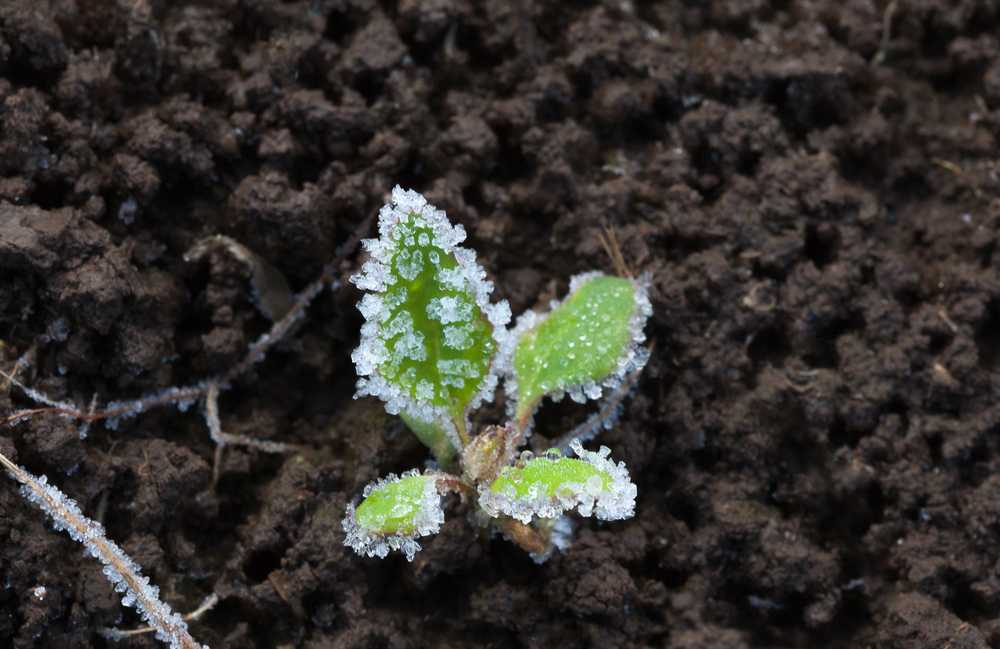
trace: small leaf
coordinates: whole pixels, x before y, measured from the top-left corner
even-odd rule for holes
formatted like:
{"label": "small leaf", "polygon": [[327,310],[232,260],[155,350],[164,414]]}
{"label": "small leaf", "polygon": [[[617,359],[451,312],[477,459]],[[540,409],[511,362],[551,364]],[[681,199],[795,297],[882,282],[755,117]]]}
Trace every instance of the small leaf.
{"label": "small leaf", "polygon": [[398,187],[393,192],[394,205],[386,205],[379,214],[380,238],[364,241],[372,259],[364,264],[362,273],[350,278],[359,288],[377,292],[365,296],[358,306],[366,318],[360,346],[352,356],[360,377],[357,396],[375,395],[387,402],[387,410],[394,415],[405,408],[412,417],[428,423],[441,419],[450,433],[462,431],[453,438],[455,446],[462,446],[468,412],[485,400],[491,400],[498,379],[494,359],[508,337],[505,327],[511,314],[505,301],[491,306],[488,297],[494,287],[475,260],[475,252],[456,245],[465,239],[464,228],[450,225],[443,211],[436,210],[414,191],[405,192]]}
{"label": "small leaf", "polygon": [[414,470],[397,477],[393,474],[367,486],[364,491],[364,500],[356,509],[349,503],[342,525],[346,535],[344,544],[351,547],[359,554],[384,558],[390,549],[403,551],[410,562],[421,547],[414,539],[438,532],[444,519],[437,487],[437,478],[433,475],[420,475],[418,471]]}
{"label": "small leaf", "polygon": [[492,484],[480,486],[480,505],[494,518],[500,512],[527,524],[533,515],[543,518],[554,518],[576,507],[582,516],[590,516],[593,512],[600,520],[617,520],[631,517],[634,513],[636,486],[631,483],[624,463],[620,462],[617,466],[607,459],[611,451],[603,446],[597,454],[584,450],[577,439],[570,446],[581,459],[562,458],[556,450],[526,461],[519,467],[507,467]]}
{"label": "small leaf", "polygon": [[523,429],[541,398],[550,394],[557,400],[566,392],[577,402],[600,398],[605,387],[616,388],[627,374],[641,368],[647,360],[647,353],[639,345],[646,339],[642,329],[651,311],[646,289],[646,281],[605,276],[598,272],[576,276],[571,280],[570,294],[545,317],[529,311],[519,318],[513,333],[516,343],[511,366],[507,368],[507,394],[517,394],[515,421]]}

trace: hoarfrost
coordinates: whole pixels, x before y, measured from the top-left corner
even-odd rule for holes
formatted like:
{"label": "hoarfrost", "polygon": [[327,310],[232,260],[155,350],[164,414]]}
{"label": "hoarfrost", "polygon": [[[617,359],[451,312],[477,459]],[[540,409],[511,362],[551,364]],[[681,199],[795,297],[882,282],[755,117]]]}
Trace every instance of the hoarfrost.
{"label": "hoarfrost", "polygon": [[479,373],[475,366],[468,360],[464,359],[456,359],[454,360],[441,360],[437,361],[437,369],[441,374],[469,378],[477,378]]}
{"label": "hoarfrost", "polygon": [[432,298],[426,308],[427,316],[438,321],[445,325],[457,322],[469,322],[473,316],[473,304],[469,303],[462,295],[452,297],[436,298]]}
{"label": "hoarfrost", "polygon": [[398,257],[395,261],[395,266],[398,270],[400,275],[409,281],[413,281],[419,274],[423,268],[423,253],[419,250],[413,251],[412,256],[406,249],[402,249],[397,253]]}
{"label": "hoarfrost", "polygon": [[421,332],[410,331],[401,336],[393,345],[393,360],[404,358],[419,361],[423,361],[427,359],[427,350],[424,344],[424,336]]}
{"label": "hoarfrost", "polygon": [[474,330],[471,324],[466,323],[461,325],[444,327],[444,346],[450,348],[458,350],[465,350],[470,348],[474,343],[471,336]]}
{"label": "hoarfrost", "polygon": [[387,323],[382,330],[383,338],[388,339],[405,332],[412,332],[414,328],[414,324],[411,314],[407,311],[401,310]]}

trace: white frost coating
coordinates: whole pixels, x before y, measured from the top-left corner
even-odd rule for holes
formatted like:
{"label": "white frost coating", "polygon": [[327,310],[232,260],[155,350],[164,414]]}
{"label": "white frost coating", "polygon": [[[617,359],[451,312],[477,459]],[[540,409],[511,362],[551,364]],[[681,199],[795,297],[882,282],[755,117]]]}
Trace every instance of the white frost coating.
{"label": "white frost coating", "polygon": [[574,524],[571,518],[567,516],[561,516],[555,523],[551,531],[550,543],[557,549],[564,553],[568,550],[572,543],[572,536],[574,532]]}
{"label": "white frost coating", "polygon": [[104,573],[111,582],[116,592],[123,593],[123,605],[137,607],[143,620],[156,629],[156,637],[176,649],[207,648],[195,642],[188,632],[186,622],[167,605],[159,600],[159,591],[157,587],[149,584],[149,578],[142,575],[139,566],[134,562],[112,541],[105,536],[103,526],[83,515],[75,501],[66,496],[54,486],[48,484],[46,476],[34,477],[23,469],[7,463],[9,475],[22,483],[21,495],[42,508],[53,520],[53,526],[57,531],[64,530],[76,541],[85,545],[84,553],[97,557],[104,565]]}
{"label": "white frost coating", "polygon": [[474,330],[472,324],[466,323],[461,325],[451,326],[447,326],[443,328],[444,336],[443,346],[453,349],[460,350],[469,349],[474,343],[471,335]]}
{"label": "white frost coating", "polygon": [[183,388],[171,387],[153,394],[129,401],[113,401],[108,403],[105,409],[106,413],[110,412],[121,411],[114,415],[107,417],[104,421],[106,429],[115,430],[122,420],[134,417],[153,406],[169,403],[175,403],[180,412],[186,412],[198,399],[205,391],[211,381],[203,381],[193,386]]}
{"label": "white frost coating", "polygon": [[[356,519],[356,511],[353,504],[348,504],[345,518],[341,522],[346,535],[344,545],[352,548],[360,555],[385,557],[390,550],[401,550],[406,556],[408,561],[412,561],[416,552],[421,550],[421,546],[414,539],[437,533],[444,521],[444,514],[441,504],[441,497],[438,493],[436,482],[432,475],[428,475],[421,496],[417,502],[398,505],[407,509],[398,515],[405,515],[414,508],[417,510],[414,521],[414,533],[410,535],[386,534],[360,526]],[[362,497],[367,498],[375,491],[386,485],[399,482],[403,479],[421,475],[418,470],[414,469],[403,473],[400,477],[391,473],[384,479],[380,478],[366,486]]]}
{"label": "white frost coating", "polygon": [[[648,292],[652,277],[648,272],[637,278],[628,278],[634,288],[635,307],[628,323],[629,343],[625,353],[618,360],[614,369],[605,377],[580,384],[562,384],[550,386],[552,401],[557,402],[567,395],[575,402],[584,403],[591,399],[601,399],[606,388],[612,391],[618,390],[630,374],[644,367],[649,357],[648,350],[642,346],[646,339],[644,328],[647,320],[653,314]],[[513,419],[517,411],[519,391],[513,360],[513,350],[522,335],[548,318],[551,312],[572,298],[575,292],[589,280],[603,276],[602,271],[591,271],[573,276],[570,281],[570,290],[562,301],[551,301],[549,313],[538,314],[530,309],[518,317],[514,328],[510,330],[511,352],[507,355],[500,373],[504,378],[504,391],[508,395],[507,416]]]}
{"label": "white frost coating", "polygon": [[624,462],[620,462],[616,465],[608,459],[610,452],[609,447],[601,446],[597,453],[584,450],[579,440],[573,440],[569,446],[580,459],[591,464],[612,476],[612,484],[606,490],[599,484],[600,494],[594,494],[593,486],[588,485],[587,494],[596,498],[585,508],[585,503],[581,503],[578,511],[584,516],[590,516],[591,508],[599,520],[621,520],[633,517],[637,487],[630,480]]}
{"label": "white frost coating", "polygon": [[39,403],[55,408],[72,411],[76,410],[75,405],[71,403],[55,400],[32,388],[17,383],[29,398]]}
{"label": "white frost coating", "polygon": [[[537,482],[531,487],[527,496],[519,498],[513,485],[498,493],[493,492],[488,484],[479,485],[480,504],[487,513],[494,518],[500,511],[528,525],[534,515],[542,518],[555,518],[574,508],[585,518],[594,514],[599,520],[621,520],[633,517],[637,488],[630,480],[624,461],[616,465],[608,459],[611,450],[603,445],[597,453],[586,451],[578,440],[574,439],[569,445],[578,457],[611,477],[611,482],[606,489],[603,480],[596,475],[583,482],[567,482],[562,484],[557,495],[548,495]],[[532,460],[532,462],[551,462],[544,455]]]}
{"label": "white frost coating", "polygon": [[[381,208],[379,215],[379,238],[363,240],[363,245],[372,256],[350,280],[360,289],[379,292],[395,281],[388,264],[401,249],[391,237],[398,224],[410,222],[410,214],[418,214],[430,225],[434,233],[432,244],[456,259],[460,267],[451,271],[439,268],[434,278],[457,290],[471,289],[476,304],[494,328],[492,336],[498,347],[498,352],[486,376],[479,378],[480,388],[469,404],[469,411],[474,410],[484,401],[491,401],[498,382],[499,368],[513,348],[506,326],[510,321],[511,313],[506,301],[491,305],[489,298],[494,285],[486,279],[485,270],[477,264],[475,252],[458,246],[467,237],[462,225],[451,225],[443,211],[431,206],[420,193],[396,187],[392,192],[392,203]],[[397,414],[404,409],[415,418],[428,423],[440,420],[447,422],[450,418],[444,408],[432,406],[403,393],[399,386],[379,374],[378,367],[388,361],[383,324],[396,304],[386,305],[378,295],[366,295],[358,305],[367,320],[362,327],[360,345],[352,354],[359,378],[355,398],[371,395],[383,399],[390,414]],[[447,298],[428,306],[428,314],[447,324],[471,317],[472,305],[459,299]],[[447,332],[444,344],[460,350],[469,344],[463,336],[464,329],[459,328]],[[408,257],[398,272],[406,278],[410,272],[416,277],[413,267],[417,260]],[[418,263],[439,265],[440,259],[434,250]],[[446,429],[456,445],[461,445],[453,426],[447,424]],[[426,387],[418,382],[414,392],[419,397],[427,394]],[[453,380],[471,378],[464,375],[452,375]]]}
{"label": "white frost coating", "polygon": [[473,316],[473,305],[468,302],[461,294],[454,297],[432,298],[427,306],[426,311],[429,318],[437,320],[446,325],[457,322],[467,322],[471,320]]}

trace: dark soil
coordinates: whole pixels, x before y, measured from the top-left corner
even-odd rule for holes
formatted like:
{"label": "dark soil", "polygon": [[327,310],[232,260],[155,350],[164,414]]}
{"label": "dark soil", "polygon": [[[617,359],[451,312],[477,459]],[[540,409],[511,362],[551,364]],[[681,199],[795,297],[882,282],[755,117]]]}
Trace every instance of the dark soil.
{"label": "dark soil", "polygon": [[[629,268],[652,275],[654,354],[619,425],[600,438],[629,468],[640,490],[635,519],[606,524],[580,519],[574,546],[539,567],[510,542],[481,536],[454,502],[446,525],[415,558],[361,559],[341,544],[344,506],[377,476],[421,466],[430,455],[377,401],[352,400],[359,292],[348,283],[313,300],[304,324],[221,396],[223,429],[313,449],[281,456],[227,448],[216,493],[208,492],[214,448],[199,409],[159,408],[110,429],[97,422],[82,441],[76,423],[49,414],[0,432],[2,450],[62,488],[141,564],[176,610],[191,611],[212,591],[222,599],[191,631],[214,649],[402,647],[1000,647],[1000,180],[997,176],[1000,102],[1000,5],[990,0],[900,0],[883,57],[878,55],[887,0],[701,0],[625,1],[389,0],[4,0],[0,7],[0,368],[6,372],[35,344],[38,359],[19,377],[39,392],[86,408],[198,382],[235,364],[270,323],[253,308],[247,270],[222,251],[188,264],[182,254],[206,235],[226,234],[270,260],[301,290],[396,184],[416,189],[466,228],[483,264],[515,312],[562,294],[571,275],[592,268],[614,271],[597,235],[613,226]],[[21,648],[113,647],[96,629],[137,626],[93,560],[3,479],[0,487],[0,645]],[[530,446],[543,450],[590,411],[560,403],[543,408]],[[1,400],[4,412],[36,405],[16,388]],[[364,261],[355,256],[339,270],[342,281]],[[148,635],[117,646],[162,646]],[[480,413],[487,424],[503,413],[498,403]]]}

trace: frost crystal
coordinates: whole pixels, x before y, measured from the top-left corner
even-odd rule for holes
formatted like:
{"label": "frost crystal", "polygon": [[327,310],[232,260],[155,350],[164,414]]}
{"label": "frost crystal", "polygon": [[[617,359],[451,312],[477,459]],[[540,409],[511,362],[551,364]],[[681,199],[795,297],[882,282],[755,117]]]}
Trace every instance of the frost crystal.
{"label": "frost crystal", "polygon": [[421,548],[415,539],[438,532],[444,519],[437,487],[437,480],[433,474],[423,476],[415,469],[397,477],[395,473],[368,485],[363,492],[365,500],[357,509],[350,503],[342,523],[346,536],[344,545],[351,547],[359,554],[384,558],[390,550],[401,550],[410,562]]}
{"label": "frost crystal", "polygon": [[480,505],[494,518],[500,511],[526,524],[535,516],[542,518],[555,518],[576,507],[581,516],[589,517],[592,513],[600,520],[617,520],[629,518],[633,515],[637,491],[622,461],[616,465],[609,460],[610,449],[602,446],[599,452],[595,453],[584,450],[577,439],[569,444],[580,460],[565,458],[550,459],[547,455],[532,459],[521,468],[508,467],[492,485],[480,485]]}

